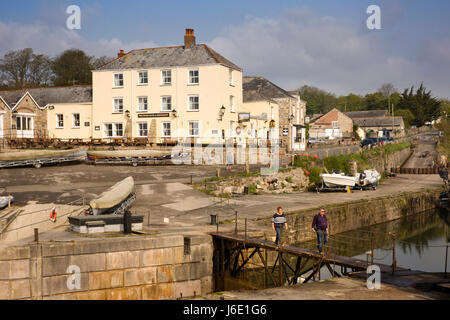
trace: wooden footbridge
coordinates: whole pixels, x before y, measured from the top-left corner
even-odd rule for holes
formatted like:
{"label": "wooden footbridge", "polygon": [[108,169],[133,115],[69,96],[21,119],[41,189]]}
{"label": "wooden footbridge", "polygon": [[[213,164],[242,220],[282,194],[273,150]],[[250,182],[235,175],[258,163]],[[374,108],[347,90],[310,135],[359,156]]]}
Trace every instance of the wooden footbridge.
{"label": "wooden footbridge", "polygon": [[[265,276],[269,278],[274,286],[282,286],[287,283],[289,285],[297,283],[299,277],[305,276],[303,283],[307,282],[318,275],[320,280],[320,269],[325,266],[333,276],[339,277],[354,272],[366,271],[371,262],[343,256],[326,253],[322,254],[314,250],[287,245],[276,246],[274,242],[256,238],[248,237],[246,235],[220,232],[213,232],[212,234],[215,248],[214,253],[214,270],[219,279],[223,279],[225,274],[229,274],[235,276],[248,264],[255,255],[259,255],[259,260],[264,268]],[[406,269],[396,266],[395,261],[393,265],[385,265],[376,263],[382,273],[392,273],[396,271],[405,271]],[[275,252],[276,256],[273,265],[269,265],[268,251]],[[276,267],[278,270],[278,276],[274,275]],[[340,272],[336,271],[336,266],[340,267]],[[222,287],[220,283],[216,283],[218,287]],[[289,255],[292,259],[286,259]]]}

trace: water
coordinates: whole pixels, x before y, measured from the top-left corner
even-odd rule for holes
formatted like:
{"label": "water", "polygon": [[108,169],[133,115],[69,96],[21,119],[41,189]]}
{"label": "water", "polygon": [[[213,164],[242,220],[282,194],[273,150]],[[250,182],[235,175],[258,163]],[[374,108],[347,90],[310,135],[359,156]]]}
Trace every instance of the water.
{"label": "water", "polygon": [[[328,251],[337,255],[353,257],[361,260],[370,261],[369,253],[373,242],[374,252],[374,263],[392,265],[393,257],[393,239],[389,233],[395,234],[396,239],[395,248],[395,255],[397,266],[409,269],[430,272],[444,272],[445,266],[446,245],[450,243],[450,230],[445,213],[435,210],[422,213],[387,222],[334,235],[331,236],[328,245]],[[298,243],[297,246],[316,249],[316,241],[307,241],[309,242]],[[325,268],[321,269],[321,280],[331,277],[330,272]],[[450,266],[450,252],[447,258],[447,265]]]}
{"label": "water", "polygon": [[[374,255],[374,263],[391,265],[393,258],[393,241],[390,233],[396,235],[395,254],[397,266],[409,269],[430,272],[444,272],[445,266],[446,245],[450,243],[450,229],[447,215],[437,210],[434,210],[376,225],[366,227],[334,235],[331,235],[326,251],[332,254],[357,258],[365,261],[370,259],[365,252],[370,252],[373,241]],[[238,281],[234,282],[228,278],[229,288],[236,289],[236,285],[240,287],[256,288],[273,287],[274,285],[268,277],[264,282],[264,271],[258,268],[240,272]],[[316,241],[312,240],[295,244],[295,246],[317,250]],[[320,279],[327,279],[333,276],[327,268],[323,267],[320,273]],[[295,265],[295,257],[289,257],[285,258],[293,269]],[[450,249],[447,257],[448,271],[450,271]],[[273,274],[278,279],[278,266]],[[336,266],[335,270],[340,273],[340,267]],[[288,276],[294,274],[289,269]]]}

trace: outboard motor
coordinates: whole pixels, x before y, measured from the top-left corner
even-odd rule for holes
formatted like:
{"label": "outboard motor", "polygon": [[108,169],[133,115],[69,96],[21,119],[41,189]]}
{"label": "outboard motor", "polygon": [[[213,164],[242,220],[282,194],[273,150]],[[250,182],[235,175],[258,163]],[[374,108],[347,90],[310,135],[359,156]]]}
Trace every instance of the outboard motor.
{"label": "outboard motor", "polygon": [[363,172],[364,173],[360,173],[359,179],[359,183],[360,185],[364,185],[364,181],[366,177],[366,174]]}

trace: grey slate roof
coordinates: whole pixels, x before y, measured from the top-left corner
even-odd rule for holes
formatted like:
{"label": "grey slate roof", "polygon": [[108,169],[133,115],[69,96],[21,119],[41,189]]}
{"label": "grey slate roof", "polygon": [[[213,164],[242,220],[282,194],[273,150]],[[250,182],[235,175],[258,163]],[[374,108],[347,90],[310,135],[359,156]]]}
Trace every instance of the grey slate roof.
{"label": "grey slate roof", "polygon": [[97,70],[117,70],[147,68],[169,67],[182,66],[206,65],[211,64],[221,64],[233,69],[240,71],[242,71],[242,69],[206,45],[204,44],[198,44],[189,49],[185,50],[183,46],[166,47],[143,49],[133,50],[129,52],[122,57],[114,60],[96,69]]}
{"label": "grey slate roof", "polygon": [[[370,118],[356,118],[352,120],[359,125],[361,127],[387,127],[392,126],[392,124],[393,120],[391,116],[386,116],[388,117]],[[394,119],[394,126],[401,126],[403,122],[403,118],[400,116],[395,116]]]}
{"label": "grey slate roof", "polygon": [[71,86],[69,87],[54,87],[36,88],[6,91],[0,91],[0,95],[10,107],[12,109],[17,102],[23,97],[26,92],[28,91],[41,108],[45,107],[49,103],[92,103],[92,86]]}
{"label": "grey slate roof", "polygon": [[243,79],[243,90],[254,90],[258,91],[267,97],[272,99],[283,98],[295,98],[290,95],[287,91],[279,87],[263,77],[254,77],[244,76]]}
{"label": "grey slate roof", "polygon": [[277,103],[275,101],[267,97],[261,93],[256,90],[243,90],[243,102],[250,102],[265,101],[269,101],[273,103]]}
{"label": "grey slate roof", "polygon": [[368,110],[364,111],[359,111],[345,112],[343,113],[353,119],[358,118],[380,117],[385,117],[387,113],[387,110]]}

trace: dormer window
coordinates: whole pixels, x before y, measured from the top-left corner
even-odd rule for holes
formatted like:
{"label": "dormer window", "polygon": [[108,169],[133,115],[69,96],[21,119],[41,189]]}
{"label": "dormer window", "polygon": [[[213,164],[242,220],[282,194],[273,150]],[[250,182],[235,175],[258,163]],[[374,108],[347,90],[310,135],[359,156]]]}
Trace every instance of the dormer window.
{"label": "dormer window", "polygon": [[115,88],[119,88],[123,87],[124,84],[123,73],[118,73],[114,74],[114,86]]}

